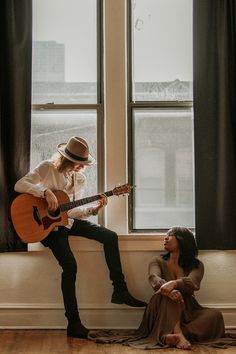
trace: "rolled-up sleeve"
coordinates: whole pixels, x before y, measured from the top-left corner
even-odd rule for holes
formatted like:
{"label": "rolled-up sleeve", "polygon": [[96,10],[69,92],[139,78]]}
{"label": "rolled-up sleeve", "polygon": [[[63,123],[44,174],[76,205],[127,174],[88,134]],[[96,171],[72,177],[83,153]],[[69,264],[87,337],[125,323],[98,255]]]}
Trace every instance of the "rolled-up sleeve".
{"label": "rolled-up sleeve", "polygon": [[68,212],[68,217],[74,219],[82,219],[90,217],[92,214],[92,207],[86,208],[88,207],[77,207],[69,211]]}
{"label": "rolled-up sleeve", "polygon": [[48,172],[48,165],[44,163],[43,163],[39,165],[35,168],[35,169],[26,174],[26,175],[16,182],[15,186],[14,187],[15,191],[21,193],[28,193],[33,195],[37,197],[42,197],[44,196],[44,192],[46,188],[42,185],[40,183],[45,177]]}

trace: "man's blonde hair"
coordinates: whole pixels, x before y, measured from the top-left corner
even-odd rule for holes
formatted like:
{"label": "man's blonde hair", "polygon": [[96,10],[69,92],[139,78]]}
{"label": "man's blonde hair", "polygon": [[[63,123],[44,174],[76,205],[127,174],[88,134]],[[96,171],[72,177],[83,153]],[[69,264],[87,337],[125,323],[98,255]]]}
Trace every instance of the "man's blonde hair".
{"label": "man's blonde hair", "polygon": [[74,166],[74,163],[65,157],[60,154],[61,153],[57,153],[52,157],[54,165],[57,168],[58,172],[59,172],[63,173],[63,172],[72,170]]}

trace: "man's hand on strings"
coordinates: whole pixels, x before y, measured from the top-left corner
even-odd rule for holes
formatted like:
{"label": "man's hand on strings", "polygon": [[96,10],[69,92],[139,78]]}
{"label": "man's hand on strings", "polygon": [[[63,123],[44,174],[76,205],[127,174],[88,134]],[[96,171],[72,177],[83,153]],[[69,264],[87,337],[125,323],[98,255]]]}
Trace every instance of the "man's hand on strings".
{"label": "man's hand on strings", "polygon": [[108,199],[106,195],[104,194],[100,194],[100,198],[97,202],[97,206],[93,208],[93,215],[97,215],[98,214],[99,210],[106,206],[108,202]]}
{"label": "man's hand on strings", "polygon": [[46,191],[45,189],[44,195],[48,205],[48,209],[51,210],[56,210],[58,207],[58,201],[54,193],[49,189],[47,189]]}

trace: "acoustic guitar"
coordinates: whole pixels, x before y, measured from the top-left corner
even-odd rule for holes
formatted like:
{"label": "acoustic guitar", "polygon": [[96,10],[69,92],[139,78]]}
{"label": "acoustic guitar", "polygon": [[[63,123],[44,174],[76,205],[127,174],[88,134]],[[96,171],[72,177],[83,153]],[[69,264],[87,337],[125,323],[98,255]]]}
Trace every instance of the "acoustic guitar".
{"label": "acoustic guitar", "polygon": [[[42,240],[57,226],[66,226],[68,223],[67,211],[76,207],[84,205],[100,199],[100,194],[77,200],[71,202],[68,196],[65,192],[59,190],[54,192],[58,200],[59,206],[55,211],[48,210],[47,202],[45,198],[36,197],[30,194],[24,193],[16,197],[13,201],[10,209],[11,219],[16,232],[23,242],[30,243],[38,242]],[[104,193],[108,197],[115,195],[117,196],[129,193],[131,188],[127,183]]]}

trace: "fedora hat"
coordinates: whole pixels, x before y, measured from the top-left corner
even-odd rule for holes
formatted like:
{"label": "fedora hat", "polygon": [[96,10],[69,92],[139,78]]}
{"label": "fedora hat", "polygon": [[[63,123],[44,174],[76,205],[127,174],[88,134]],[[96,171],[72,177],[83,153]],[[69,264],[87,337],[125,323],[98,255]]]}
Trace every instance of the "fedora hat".
{"label": "fedora hat", "polygon": [[95,161],[94,157],[89,153],[89,148],[87,142],[83,139],[79,137],[71,137],[68,141],[67,143],[62,143],[57,146],[57,149],[60,154],[66,158],[74,163],[80,163],[84,165],[92,165]]}

